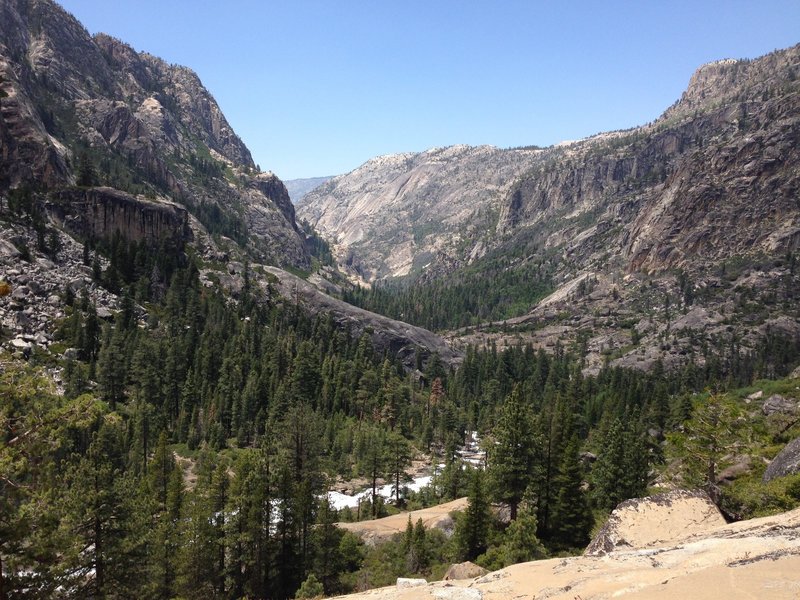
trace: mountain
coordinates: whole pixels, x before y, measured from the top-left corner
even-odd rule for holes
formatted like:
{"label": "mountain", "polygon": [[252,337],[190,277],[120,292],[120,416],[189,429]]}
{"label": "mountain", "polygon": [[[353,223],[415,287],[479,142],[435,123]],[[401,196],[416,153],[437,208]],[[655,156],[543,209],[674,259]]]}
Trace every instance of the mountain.
{"label": "mountain", "polygon": [[373,158],[350,173],[336,177],[306,195],[298,204],[298,216],[307,221],[323,236],[330,240],[340,266],[361,280],[368,282],[387,277],[403,276],[422,269],[440,253],[452,248],[480,252],[473,240],[482,238],[496,217],[497,203],[509,190],[510,185],[528,169],[540,151],[533,149],[503,150],[489,146],[471,147],[462,145],[429,150],[425,152],[390,155]]}
{"label": "mountain", "polygon": [[286,187],[292,202],[296,204],[305,197],[305,195],[331,179],[331,175],[325,177],[303,178],[283,181]]}
{"label": "mountain", "polygon": [[[248,241],[248,251],[257,259],[306,269],[311,261],[294,219],[294,210],[283,183],[271,173],[257,173],[250,152],[229,125],[217,103],[191,69],[169,64],[102,33],[92,37],[67,11],[50,1],[3,0],[0,4],[0,77],[6,97],[3,102],[0,141],[4,150],[0,159],[0,191],[25,188],[47,192],[80,186],[58,210],[69,213],[66,223],[83,218],[79,208],[85,204],[115,206],[117,196],[85,189],[102,184],[155,202],[174,201],[186,206],[197,221],[193,221],[196,230],[235,239],[241,247]],[[113,232],[115,224],[108,224],[97,233]]]}
{"label": "mountain", "polygon": [[[447,148],[370,160],[359,177],[337,177],[322,187],[348,189],[360,199],[353,214],[336,215],[349,196],[334,197],[317,220],[343,229],[336,249],[350,278],[377,282],[370,288],[353,287],[335,267],[330,246],[305,224],[299,228],[285,185],[271,173],[261,173],[197,75],[100,34],[93,36],[50,0],[0,1],[0,598],[280,598],[329,596],[444,572],[449,561],[475,560],[489,570],[551,555],[557,560],[503,570],[474,585],[398,590],[399,597],[479,597],[545,585],[544,595],[602,594],[631,573],[633,593],[681,597],[686,589],[713,593],[749,585],[747,574],[776,583],[795,566],[797,513],[724,528],[712,502],[731,520],[796,508],[800,500],[796,455],[800,442],[800,324],[795,250],[797,119],[794,48],[751,63],[721,63],[699,71],[685,97],[654,125],[549,149]],[[362,519],[437,504],[440,516],[454,500],[466,510],[440,530],[396,513],[403,534],[372,548],[334,523]],[[617,507],[598,536],[583,558],[564,558],[585,550],[594,519]],[[650,487],[696,489],[643,501]],[[359,491],[338,507],[324,498]],[[394,487],[391,500],[377,492]]]}
{"label": "mountain", "polygon": [[418,153],[379,157],[309,193],[298,206],[298,213],[331,241],[340,263],[356,266],[366,281],[408,275],[444,257],[467,263],[514,236],[531,237],[546,248],[559,248],[585,265],[596,262],[608,247],[626,270],[657,270],[753,252],[784,252],[800,245],[797,206],[797,99],[800,47],[795,47],[754,60],[725,60],[703,66],[694,74],[683,97],[654,122],[631,130],[607,133],[545,149],[515,149],[457,146]]}
{"label": "mountain", "polygon": [[436,329],[450,329],[454,343],[507,345],[528,342],[543,348],[579,343],[592,370],[608,363],[649,369],[659,360],[674,364],[710,360],[711,348],[729,344],[752,349],[774,334],[800,340],[796,306],[797,273],[795,253],[800,245],[800,79],[800,45],[753,60],[723,60],[698,68],[681,98],[654,122],[629,130],[606,133],[544,149],[449,148],[377,158],[311,192],[298,207],[298,213],[329,239],[340,266],[365,283],[406,275],[407,282],[377,289],[358,301],[365,307]]}
{"label": "mountain", "polygon": [[[27,336],[20,346],[51,333],[62,307],[55,299],[49,305],[45,299],[70,287],[75,293],[92,282],[88,256],[97,248],[98,271],[111,266],[110,294],[98,287],[89,294],[105,312],[119,307],[117,274],[130,279],[136,254],[140,271],[148,261],[173,263],[189,253],[202,259],[201,279],[236,297],[243,291],[246,277],[263,264],[309,273],[315,241],[299,228],[286,185],[271,172],[258,172],[250,153],[195,72],[185,67],[171,64],[102,33],[91,36],[74,17],[50,0],[0,0],[0,135],[0,211],[8,208],[9,215],[0,215],[5,239],[11,242],[0,247],[0,261],[6,272],[4,281],[12,286],[22,304],[0,305],[0,320],[16,335]],[[446,347],[440,338],[344,304],[338,308],[339,315],[359,314],[379,346],[386,335],[414,366],[417,352],[427,355]],[[169,284],[169,269],[156,265],[148,288],[164,290]],[[22,255],[36,260],[35,248],[48,262],[46,267],[30,266],[26,275],[14,268]],[[327,301],[323,294],[309,294],[302,302],[315,314]],[[40,282],[37,293],[28,293],[32,272]],[[25,308],[40,318],[34,323],[20,315]],[[278,278],[293,278],[282,269]],[[163,250],[169,257],[152,258]]]}

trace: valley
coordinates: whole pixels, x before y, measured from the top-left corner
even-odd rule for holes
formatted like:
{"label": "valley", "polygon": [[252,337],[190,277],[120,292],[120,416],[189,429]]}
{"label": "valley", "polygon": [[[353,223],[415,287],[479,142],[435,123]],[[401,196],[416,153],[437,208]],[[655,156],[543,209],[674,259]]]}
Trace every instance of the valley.
{"label": "valley", "polygon": [[[284,183],[275,173],[261,170],[198,75],[103,33],[93,34],[53,0],[0,0],[0,598],[311,598],[358,592],[362,597],[507,598],[539,581],[545,597],[682,594],[707,577],[715,584],[688,598],[741,589],[779,599],[797,591],[783,573],[794,566],[800,478],[796,449],[800,431],[800,45],[750,59],[719,61],[698,67],[680,98],[649,124],[543,148],[456,145],[374,157],[348,174]],[[437,584],[452,565],[481,577]]]}

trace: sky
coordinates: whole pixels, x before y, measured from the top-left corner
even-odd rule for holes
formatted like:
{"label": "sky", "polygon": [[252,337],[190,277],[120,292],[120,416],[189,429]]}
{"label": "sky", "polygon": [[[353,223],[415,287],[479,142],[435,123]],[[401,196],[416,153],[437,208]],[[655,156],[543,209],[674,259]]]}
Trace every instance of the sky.
{"label": "sky", "polygon": [[78,18],[91,33],[104,32],[167,61],[192,68],[213,95],[234,129],[249,147],[256,163],[285,180],[347,173],[373,156],[461,143],[505,147],[551,144],[651,122],[680,97],[696,67],[721,58],[751,58],[800,43],[800,3],[796,0],[711,1],[601,0],[588,1],[436,0],[417,1],[293,0],[60,0],[61,5]]}

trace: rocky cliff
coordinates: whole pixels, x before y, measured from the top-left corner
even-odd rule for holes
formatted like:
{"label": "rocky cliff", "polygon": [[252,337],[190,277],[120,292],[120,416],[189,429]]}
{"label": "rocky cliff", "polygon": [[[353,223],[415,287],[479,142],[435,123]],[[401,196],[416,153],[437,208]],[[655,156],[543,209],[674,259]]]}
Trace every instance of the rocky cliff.
{"label": "rocky cliff", "polygon": [[348,174],[336,177],[306,195],[298,205],[298,215],[306,220],[331,241],[340,265],[356,277],[368,282],[387,277],[401,276],[424,269],[443,250],[467,249],[477,256],[476,242],[484,240],[494,222],[497,203],[507,192],[512,182],[528,169],[540,152],[534,149],[503,150],[493,147],[452,146],[432,149],[425,152],[390,155],[375,158]]}
{"label": "rocky cliff", "polygon": [[356,267],[367,281],[406,274],[440,260],[475,261],[487,248],[520,235],[544,248],[559,248],[582,266],[618,258],[628,271],[657,271],[757,252],[786,252],[797,248],[800,241],[798,158],[800,46],[752,60],[723,60],[699,68],[681,99],[653,123],[627,131],[609,133],[541,150],[454,147],[373,159],[349,174],[337,177],[304,197],[298,212],[334,243],[341,262]]}
{"label": "rocky cliff", "polygon": [[258,260],[307,268],[311,262],[294,220],[294,211],[283,184],[271,173],[257,174],[250,152],[228,123],[217,103],[194,72],[139,51],[103,33],[92,37],[71,15],[49,0],[0,0],[0,82],[7,97],[0,102],[0,191],[22,187],[52,191],[77,183],[84,186],[101,184],[151,198],[164,197],[181,204],[198,217],[195,227],[203,226],[211,232],[236,239]]}
{"label": "rocky cliff", "polygon": [[183,244],[191,240],[192,236],[186,209],[173,203],[138,198],[112,188],[72,188],[56,192],[46,206],[47,213],[68,232],[80,239],[110,240],[117,231],[127,240],[137,241],[144,240],[154,247],[163,241],[170,242],[173,248],[182,248]]}
{"label": "rocky cliff", "polygon": [[578,342],[592,372],[609,363],[646,369],[656,364],[704,363],[715,349],[733,343],[749,354],[772,335],[786,336],[788,344],[800,343],[796,291],[800,281],[795,266],[800,230],[800,45],[753,60],[724,60],[701,67],[691,78],[685,93],[654,122],[629,130],[606,133],[544,149],[505,150],[461,147],[373,159],[351,173],[336,178],[306,196],[297,213],[311,222],[335,245],[338,261],[368,283],[390,276],[420,273],[416,287],[428,281],[468,280],[489,272],[518,270],[523,281],[526,265],[547,261],[553,294],[539,303],[516,307],[504,320],[450,333],[455,343],[502,346],[527,342],[546,348]]}
{"label": "rocky cliff", "polygon": [[[257,172],[249,151],[232,129],[212,96],[191,69],[169,64],[102,33],[91,37],[80,23],[51,0],[0,0],[0,216],[8,242],[0,249],[3,279],[17,293],[0,310],[0,319],[25,344],[48,344],[55,319],[64,317],[60,293],[68,287],[74,292],[85,289],[107,314],[117,306],[116,297],[98,287],[81,255],[81,242],[109,241],[115,236],[180,253],[188,242],[212,269],[222,273],[230,265],[240,265],[216,281],[235,297],[241,286],[241,266],[246,262],[309,269],[311,262],[304,234],[295,221],[295,209],[283,182],[271,172]],[[305,281],[276,268],[285,297],[300,294],[309,313],[330,312],[336,322],[356,336],[368,330],[376,350],[400,356],[410,370],[437,352],[447,364],[456,364],[461,356],[431,332],[357,309],[321,293]],[[35,248],[28,271],[37,260],[36,278],[44,282],[30,292],[30,277],[9,266]],[[44,229],[50,237],[45,258]]]}

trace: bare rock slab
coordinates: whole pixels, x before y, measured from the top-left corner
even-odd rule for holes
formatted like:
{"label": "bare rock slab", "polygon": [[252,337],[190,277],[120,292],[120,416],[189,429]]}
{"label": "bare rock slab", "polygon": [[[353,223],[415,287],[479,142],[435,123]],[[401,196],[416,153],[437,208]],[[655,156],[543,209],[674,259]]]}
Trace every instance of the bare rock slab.
{"label": "bare rock slab", "polygon": [[710,527],[725,525],[724,518],[707,494],[701,491],[677,490],[644,498],[627,500],[619,504],[600,531],[584,552],[585,556],[601,556],[617,550],[629,550],[649,548],[668,545],[695,532],[705,531]]}
{"label": "bare rock slab", "polygon": [[763,482],[766,483],[777,478],[782,477],[800,472],[800,438],[795,438],[784,447],[767,467],[763,476]]}

